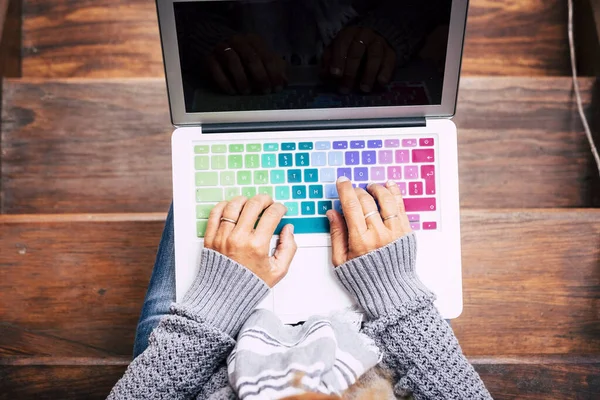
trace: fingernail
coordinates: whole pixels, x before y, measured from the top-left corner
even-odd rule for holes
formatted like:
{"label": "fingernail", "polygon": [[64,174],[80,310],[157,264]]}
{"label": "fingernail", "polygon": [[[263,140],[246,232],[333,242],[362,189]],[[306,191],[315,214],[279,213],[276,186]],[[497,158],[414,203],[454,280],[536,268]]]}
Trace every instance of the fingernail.
{"label": "fingernail", "polygon": [[396,182],[392,180],[389,180],[386,182],[386,186],[395,186],[396,184]]}
{"label": "fingernail", "polygon": [[345,176],[340,176],[337,180],[339,183],[349,181],[349,178]]}
{"label": "fingernail", "polygon": [[340,68],[334,67],[332,67],[330,71],[331,71],[331,74],[337,76],[341,76],[342,72]]}
{"label": "fingernail", "polygon": [[294,232],[294,228],[295,228],[293,224],[290,224],[290,225],[289,229],[288,227],[290,234],[293,234]]}
{"label": "fingernail", "polygon": [[333,222],[333,218],[331,214],[332,213],[328,211],[326,214],[326,216],[328,219],[331,224]]}

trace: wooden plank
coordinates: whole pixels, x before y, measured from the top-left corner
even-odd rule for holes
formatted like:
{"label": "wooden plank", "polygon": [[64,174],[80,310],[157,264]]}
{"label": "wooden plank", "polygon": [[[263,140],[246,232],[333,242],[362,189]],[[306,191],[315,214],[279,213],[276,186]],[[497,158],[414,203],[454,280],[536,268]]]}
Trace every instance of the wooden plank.
{"label": "wooden plank", "polygon": [[21,15],[22,5],[20,0],[0,0],[0,77],[17,77],[21,76]]}
{"label": "wooden plank", "polygon": [[[7,250],[0,253],[0,343],[0,356],[51,356],[56,357],[130,355],[136,323],[152,267],[163,221],[152,218],[134,218],[129,222],[102,218],[98,215],[86,220],[69,221],[67,217],[29,216],[22,218],[0,216],[0,248]],[[597,317],[597,304],[600,298],[600,276],[598,270],[600,227],[600,210],[574,210],[491,211],[465,210],[462,214],[464,297],[464,313],[452,323],[467,356],[553,354],[600,354],[600,322]]]}
{"label": "wooden plank", "polygon": [[[538,357],[536,358],[519,358],[508,360],[500,358],[474,358],[470,360],[478,371],[491,394],[497,400],[514,398],[544,400],[549,398],[588,399],[597,399],[600,394],[600,361],[596,358]],[[0,358],[0,392],[9,398],[28,399],[50,398],[71,399],[104,399],[126,368],[127,360],[119,359],[81,359],[35,360],[31,363],[3,363]]]}
{"label": "wooden plank", "polygon": [[[113,0],[52,0],[26,0],[24,4],[23,49],[23,74],[29,77],[110,77],[163,76],[163,70],[159,36],[154,2],[142,0],[117,1]],[[463,67],[464,74],[473,75],[564,75],[569,73],[566,28],[566,6],[563,0],[538,1],[534,0],[512,0],[499,2],[492,0],[471,0],[469,13]]]}
{"label": "wooden plank", "polygon": [[[2,124],[2,188],[0,210],[4,213],[146,212],[165,212],[171,200],[170,151],[170,126],[164,82],[159,79],[114,80],[26,80],[6,80]],[[576,112],[569,78],[464,78],[462,82],[455,122],[459,129],[459,155],[461,206],[475,208],[530,207],[586,207],[600,204],[600,191],[593,189],[598,180],[591,165],[591,156]],[[585,102],[589,103],[592,81],[584,78],[581,82]]]}

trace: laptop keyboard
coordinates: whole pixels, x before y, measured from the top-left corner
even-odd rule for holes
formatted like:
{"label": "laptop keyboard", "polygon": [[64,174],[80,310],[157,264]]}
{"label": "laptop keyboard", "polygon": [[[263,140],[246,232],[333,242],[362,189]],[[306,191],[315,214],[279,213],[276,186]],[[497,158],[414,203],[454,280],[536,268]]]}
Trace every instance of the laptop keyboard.
{"label": "laptop keyboard", "polygon": [[281,202],[289,209],[274,233],[278,234],[285,224],[292,223],[297,234],[329,233],[329,224],[325,214],[331,208],[342,211],[335,184],[336,178],[346,176],[357,186],[364,188],[370,183],[384,183],[388,180],[396,181],[400,187],[412,230],[439,230],[440,214],[437,205],[437,138],[433,134],[402,137],[387,137],[345,140],[338,138],[299,141],[287,140],[242,141],[225,144],[217,142],[199,142],[194,145],[196,220],[197,236],[203,238],[210,210],[220,201],[229,200],[238,195],[249,197],[262,193],[270,195],[275,201]]}

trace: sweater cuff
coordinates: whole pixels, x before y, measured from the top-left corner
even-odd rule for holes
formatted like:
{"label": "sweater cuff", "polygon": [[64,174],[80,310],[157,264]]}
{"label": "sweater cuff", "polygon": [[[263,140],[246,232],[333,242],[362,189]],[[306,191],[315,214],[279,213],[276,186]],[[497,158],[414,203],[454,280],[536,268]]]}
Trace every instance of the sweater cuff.
{"label": "sweater cuff", "polygon": [[407,303],[416,299],[426,297],[433,297],[433,293],[420,281],[416,273],[416,238],[414,233],[410,233],[383,247],[349,261],[335,269],[335,273],[345,288],[358,302],[371,319],[375,319],[390,312]]}
{"label": "sweater cuff", "polygon": [[257,276],[248,269],[227,257],[211,249],[203,249],[199,271],[191,287],[185,295],[181,304],[186,311],[221,330],[235,338],[244,323],[252,311],[265,297],[269,291],[269,287]]}

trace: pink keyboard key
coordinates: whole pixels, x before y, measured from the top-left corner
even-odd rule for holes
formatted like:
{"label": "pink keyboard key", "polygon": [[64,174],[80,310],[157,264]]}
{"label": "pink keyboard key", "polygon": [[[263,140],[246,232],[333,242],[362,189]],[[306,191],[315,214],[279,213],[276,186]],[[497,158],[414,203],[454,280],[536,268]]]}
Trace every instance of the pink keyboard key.
{"label": "pink keyboard key", "polygon": [[399,182],[398,185],[400,189],[401,193],[402,196],[406,196],[407,192],[406,186],[406,182]]}
{"label": "pink keyboard key", "polygon": [[436,193],[435,176],[435,167],[432,165],[422,165],[421,168],[421,176],[425,181],[425,194],[432,195]]}
{"label": "pink keyboard key", "polygon": [[437,223],[435,222],[423,222],[423,229],[426,230],[432,230],[437,229]]}
{"label": "pink keyboard key", "polygon": [[396,164],[397,163],[410,163],[409,150],[396,150],[395,155]]}
{"label": "pink keyboard key", "polygon": [[403,198],[406,212],[428,211],[432,211],[436,210],[436,198]]}
{"label": "pink keyboard key", "polygon": [[397,180],[402,179],[401,168],[401,167],[394,166],[390,166],[389,168],[388,166],[388,179],[395,180]]}
{"label": "pink keyboard key", "polygon": [[407,214],[407,215],[409,222],[419,222],[420,220],[420,215],[418,214]]}
{"label": "pink keyboard key", "polygon": [[412,150],[412,157],[413,163],[426,163],[424,162],[430,163],[435,161],[434,156],[434,150],[432,149],[414,149],[416,150]]}
{"label": "pink keyboard key", "polygon": [[404,169],[405,179],[418,179],[418,167],[416,166],[405,166]]}
{"label": "pink keyboard key", "polygon": [[435,145],[434,144],[434,139],[432,138],[421,138],[423,139],[419,139],[419,145],[423,147],[427,147]]}
{"label": "pink keyboard key", "polygon": [[392,150],[381,150],[378,152],[379,156],[379,160],[378,160],[380,164],[391,164],[393,161],[393,154]]}
{"label": "pink keyboard key", "polygon": [[420,226],[419,222],[412,222],[414,223],[410,223],[410,226],[412,230],[420,230]]}
{"label": "pink keyboard key", "polygon": [[386,180],[385,172],[385,168],[383,167],[371,167],[371,180],[374,181],[382,181]]}
{"label": "pink keyboard key", "polygon": [[387,148],[395,148],[399,147],[399,139],[388,139],[384,141],[384,146]]}
{"label": "pink keyboard key", "polygon": [[415,196],[416,195],[422,195],[423,193],[423,183],[421,182],[409,182],[408,187],[409,191],[409,195]]}
{"label": "pink keyboard key", "polygon": [[403,139],[402,142],[402,147],[416,147],[417,145],[417,140],[415,139]]}

